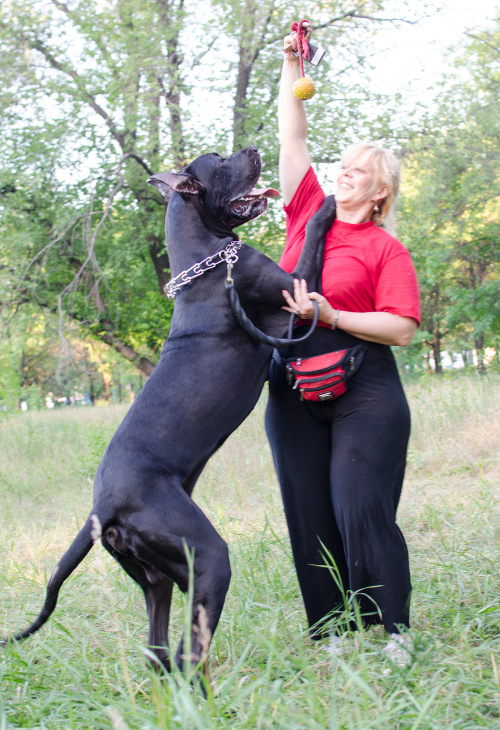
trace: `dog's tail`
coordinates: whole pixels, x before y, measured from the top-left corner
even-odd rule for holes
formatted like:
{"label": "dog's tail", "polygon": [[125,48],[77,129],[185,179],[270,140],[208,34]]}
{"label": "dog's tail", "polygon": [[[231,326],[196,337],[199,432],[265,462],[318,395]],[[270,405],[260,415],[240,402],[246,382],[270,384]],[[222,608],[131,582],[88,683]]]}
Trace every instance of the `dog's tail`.
{"label": "dog's tail", "polygon": [[56,606],[59,590],[64,582],[82,561],[91,549],[94,543],[101,535],[101,525],[96,514],[91,514],[69,548],[58,563],[53,572],[47,586],[45,602],[41,612],[35,621],[25,630],[13,636],[0,640],[0,646],[19,641],[26,638],[37,631],[49,618]]}

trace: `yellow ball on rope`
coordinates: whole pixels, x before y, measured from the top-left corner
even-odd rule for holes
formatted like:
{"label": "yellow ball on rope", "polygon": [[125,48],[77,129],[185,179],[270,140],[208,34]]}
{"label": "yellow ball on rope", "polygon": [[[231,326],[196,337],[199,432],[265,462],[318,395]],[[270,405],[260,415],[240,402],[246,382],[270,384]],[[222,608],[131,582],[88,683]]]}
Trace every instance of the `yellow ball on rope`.
{"label": "yellow ball on rope", "polygon": [[293,92],[297,99],[302,100],[307,100],[311,99],[314,95],[316,90],[313,82],[310,78],[306,77],[301,77],[294,82],[293,88]]}

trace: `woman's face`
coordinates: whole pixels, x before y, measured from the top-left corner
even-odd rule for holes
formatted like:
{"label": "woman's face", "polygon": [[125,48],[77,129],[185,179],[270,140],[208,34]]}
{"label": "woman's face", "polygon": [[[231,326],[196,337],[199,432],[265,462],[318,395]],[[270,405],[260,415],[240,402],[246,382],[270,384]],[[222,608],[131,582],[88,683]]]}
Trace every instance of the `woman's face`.
{"label": "woman's face", "polygon": [[342,167],[337,177],[337,188],[335,197],[338,203],[345,207],[354,208],[370,203],[374,204],[379,200],[386,196],[388,193],[383,194],[387,186],[379,186],[373,164],[369,158],[359,157],[349,161],[349,164]]}

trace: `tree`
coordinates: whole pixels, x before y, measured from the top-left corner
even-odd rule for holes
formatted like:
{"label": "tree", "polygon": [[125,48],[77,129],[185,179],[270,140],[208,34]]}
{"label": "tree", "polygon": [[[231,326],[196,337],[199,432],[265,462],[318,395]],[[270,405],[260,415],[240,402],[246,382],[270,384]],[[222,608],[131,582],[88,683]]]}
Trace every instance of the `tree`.
{"label": "tree", "polygon": [[[85,322],[91,301],[94,315],[88,320],[94,334],[136,361],[144,372],[150,372],[154,365],[146,358],[136,357],[128,342],[117,334],[117,321],[112,316],[114,301],[113,284],[98,261],[96,246],[119,207],[136,233],[139,227],[140,236],[131,247],[135,266],[147,255],[155,273],[159,292],[168,279],[168,258],[164,246],[162,201],[146,187],[146,178],[164,163],[164,154],[178,167],[185,162],[185,147],[180,106],[182,82],[178,49],[179,36],[184,20],[183,0],[145,2],[140,8],[130,0],[101,4],[86,0],[71,6],[55,0],[51,2],[12,3],[2,8],[0,30],[3,43],[1,65],[7,71],[7,87],[2,96],[4,187],[12,185],[20,167],[26,179],[30,166],[40,176],[58,180],[66,201],[55,220],[45,220],[45,237],[37,251],[49,246],[44,256],[51,275],[60,275],[59,306],[62,302],[60,294],[74,294],[66,313]],[[37,209],[40,187],[29,182],[25,211],[42,220],[47,208]],[[85,223],[81,247],[73,247],[75,222]],[[158,296],[153,303],[166,314],[170,308]],[[24,296],[32,292],[33,275],[29,286],[21,287]],[[77,209],[69,214],[71,193]],[[59,265],[61,254],[66,265],[64,276]],[[86,300],[87,308],[76,306],[78,298]],[[83,175],[85,165],[93,167],[86,179]],[[41,129],[38,120],[47,120]],[[54,298],[47,306],[54,308]]]}
{"label": "tree", "polygon": [[[162,200],[145,183],[151,172],[167,168],[179,169],[197,153],[215,148],[222,152],[256,141],[263,150],[267,170],[276,169],[277,147],[274,107],[281,63],[281,41],[291,19],[308,14],[318,28],[316,38],[328,33],[330,50],[336,49],[335,74],[326,61],[316,73],[320,88],[311,112],[311,147],[316,161],[329,162],[337,158],[341,144],[366,122],[360,100],[370,97],[351,82],[342,84],[342,71],[365,61],[367,37],[380,22],[395,20],[383,15],[383,0],[342,0],[291,6],[272,0],[257,5],[254,0],[216,0],[208,23],[200,25],[198,5],[187,0],[148,0],[141,4],[128,0],[76,0],[66,3],[55,0],[13,0],[0,9],[0,63],[4,83],[0,95],[0,216],[2,261],[0,303],[15,308],[34,302],[45,310],[75,320],[147,373],[151,372],[173,310],[161,293],[170,271],[164,244]],[[284,237],[278,212],[250,227],[247,240],[275,253]],[[197,100],[203,95],[221,108],[222,128],[210,131]],[[349,39],[348,50],[342,52],[343,38]],[[207,78],[214,82],[206,91]]]}
{"label": "tree", "polygon": [[[409,241],[420,276],[423,306],[423,326],[427,333],[424,343],[432,348],[437,372],[441,371],[440,362],[443,338],[453,338],[455,344],[462,342],[462,349],[476,348],[479,369],[484,368],[483,351],[486,346],[495,346],[500,325],[500,108],[494,78],[500,79],[500,54],[493,41],[500,33],[500,21],[492,33],[472,34],[474,39],[457,63],[472,70],[468,83],[462,80],[441,96],[435,112],[427,116],[423,132],[412,139],[406,150],[405,169],[407,180],[401,214],[401,228],[404,238]],[[483,35],[488,39],[478,46]]]}

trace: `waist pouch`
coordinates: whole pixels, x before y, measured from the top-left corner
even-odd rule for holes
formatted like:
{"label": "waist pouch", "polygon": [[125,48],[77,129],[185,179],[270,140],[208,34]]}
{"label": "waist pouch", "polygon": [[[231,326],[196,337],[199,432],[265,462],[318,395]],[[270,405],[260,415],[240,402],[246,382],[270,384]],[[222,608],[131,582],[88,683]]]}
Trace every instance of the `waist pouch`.
{"label": "waist pouch", "polygon": [[348,388],[348,382],[358,370],[361,365],[367,346],[361,344],[354,347],[335,351],[321,355],[304,358],[295,358],[282,361],[287,371],[287,377],[289,384],[293,385],[293,389],[300,389],[301,399],[320,402],[336,399],[345,393]]}

